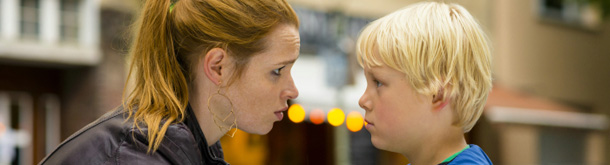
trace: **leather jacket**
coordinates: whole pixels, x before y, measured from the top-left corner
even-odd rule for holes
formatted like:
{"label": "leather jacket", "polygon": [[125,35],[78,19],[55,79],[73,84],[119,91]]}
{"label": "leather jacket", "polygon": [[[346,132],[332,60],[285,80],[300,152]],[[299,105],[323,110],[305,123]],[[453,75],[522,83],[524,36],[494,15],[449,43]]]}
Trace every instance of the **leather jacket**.
{"label": "leather jacket", "polygon": [[223,152],[219,141],[208,147],[204,136],[196,119],[190,104],[187,108],[187,113],[184,121],[180,123],[171,124],[168,128],[164,138],[156,151],[152,153],[147,154],[148,146],[147,134],[148,129],[145,125],[141,126],[139,130],[134,127],[132,118],[126,121],[127,111],[120,107],[104,115],[95,121],[89,124],[71,136],[63,142],[50,154],[39,163],[52,165],[59,164],[138,164],[154,165],[155,164],[178,164],[183,165],[206,164],[228,164],[224,161]]}

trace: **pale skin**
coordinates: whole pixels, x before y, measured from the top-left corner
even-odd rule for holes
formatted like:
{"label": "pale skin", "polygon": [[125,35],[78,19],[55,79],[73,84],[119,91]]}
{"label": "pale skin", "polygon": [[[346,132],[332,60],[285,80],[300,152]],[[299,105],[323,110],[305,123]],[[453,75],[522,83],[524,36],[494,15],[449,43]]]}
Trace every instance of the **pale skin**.
{"label": "pale skin", "polygon": [[[230,130],[225,128],[231,127],[236,116],[237,127],[246,132],[256,134],[267,134],[272,128],[274,122],[279,121],[283,118],[283,113],[288,109],[287,99],[295,99],[298,95],[298,91],[295,86],[291,74],[291,69],[299,54],[300,40],[298,30],[294,25],[280,24],[273,28],[265,38],[265,49],[261,52],[254,54],[246,66],[240,78],[235,80],[232,84],[228,84],[231,76],[235,71],[234,60],[226,51],[220,48],[214,48],[202,55],[192,71],[195,75],[190,91],[190,103],[207,141],[208,145],[212,145],[225,135]],[[220,93],[226,94],[233,104],[234,115],[230,115],[231,107],[226,98],[215,95],[209,103],[210,109],[208,111],[208,98],[217,92],[220,87]],[[228,116],[227,120],[214,122],[212,113],[221,118]]]}
{"label": "pale skin", "polygon": [[365,76],[367,80],[367,87],[359,102],[360,106],[366,111],[365,119],[369,124],[365,127],[371,134],[371,140],[374,146],[381,149],[399,153],[408,158],[412,165],[417,165],[438,164],[450,156],[466,147],[467,144],[464,138],[462,128],[453,124],[454,118],[454,112],[449,103],[449,99],[443,99],[443,96],[429,96],[418,93],[411,85],[405,74],[397,70],[391,68],[385,65],[369,67],[364,68]]}

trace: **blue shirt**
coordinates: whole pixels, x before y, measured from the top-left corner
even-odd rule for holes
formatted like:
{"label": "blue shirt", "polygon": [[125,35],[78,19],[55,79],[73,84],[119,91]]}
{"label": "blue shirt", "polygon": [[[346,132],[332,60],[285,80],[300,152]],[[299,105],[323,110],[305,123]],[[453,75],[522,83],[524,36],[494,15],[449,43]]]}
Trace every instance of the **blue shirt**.
{"label": "blue shirt", "polygon": [[469,164],[484,165],[491,165],[493,164],[489,158],[482,149],[478,146],[473,144],[469,144],[470,148],[466,149],[446,165],[459,165],[466,164],[471,165]]}
{"label": "blue shirt", "polygon": [[473,144],[469,144],[469,148],[468,148],[464,150],[452,160],[448,162],[445,162],[438,165],[491,165],[493,164],[489,158],[482,149],[478,146]]}

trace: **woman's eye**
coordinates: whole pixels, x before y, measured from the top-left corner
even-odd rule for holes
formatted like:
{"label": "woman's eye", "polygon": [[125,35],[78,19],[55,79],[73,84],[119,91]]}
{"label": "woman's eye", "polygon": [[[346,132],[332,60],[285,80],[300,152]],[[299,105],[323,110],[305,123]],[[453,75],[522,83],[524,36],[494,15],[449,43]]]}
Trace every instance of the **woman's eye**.
{"label": "woman's eye", "polygon": [[273,72],[273,74],[277,75],[281,75],[281,72],[280,74],[281,70],[286,66],[283,66],[277,69],[274,69]]}

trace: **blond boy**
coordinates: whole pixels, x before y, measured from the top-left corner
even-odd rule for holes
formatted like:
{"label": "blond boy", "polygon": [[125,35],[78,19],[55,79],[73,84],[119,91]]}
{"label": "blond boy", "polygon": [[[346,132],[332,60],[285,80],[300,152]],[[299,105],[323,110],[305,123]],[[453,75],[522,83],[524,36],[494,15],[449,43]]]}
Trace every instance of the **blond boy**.
{"label": "blond boy", "polygon": [[401,153],[414,165],[443,164],[493,164],[478,145],[467,144],[463,134],[470,131],[481,115],[489,92],[492,86],[490,50],[486,36],[476,20],[461,5],[432,2],[423,2],[408,6],[370,23],[362,32],[357,43],[357,58],[364,70],[368,86],[359,101],[360,106],[366,111],[366,129],[370,132],[373,145],[380,149]]}

